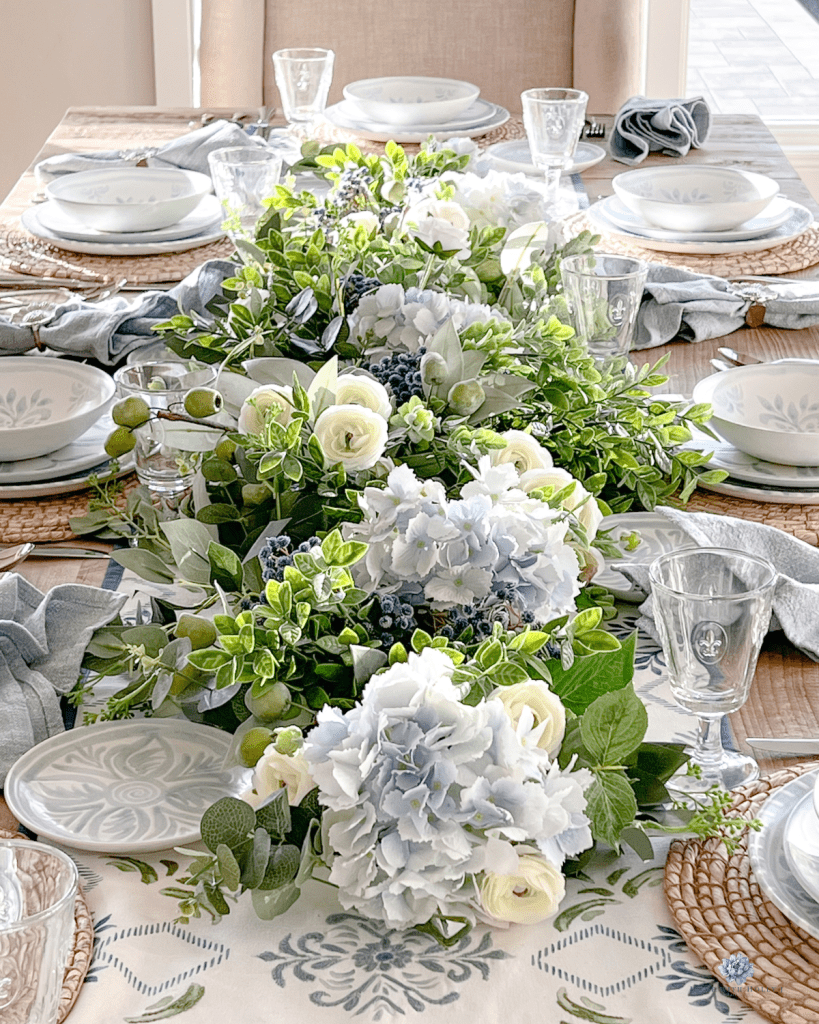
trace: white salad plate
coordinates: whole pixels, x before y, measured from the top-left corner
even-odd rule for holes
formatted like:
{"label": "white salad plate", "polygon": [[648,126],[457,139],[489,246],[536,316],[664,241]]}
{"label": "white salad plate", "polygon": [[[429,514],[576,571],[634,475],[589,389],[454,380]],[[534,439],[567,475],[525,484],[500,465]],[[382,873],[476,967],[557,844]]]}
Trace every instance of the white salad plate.
{"label": "white salad plate", "polygon": [[65,239],[90,242],[140,244],[177,240],[194,236],[218,227],[224,218],[220,201],[213,195],[206,195],[196,208],[177,222],[166,227],[148,231],[116,232],[103,231],[89,227],[66,213],[51,200],[37,206],[37,220],[41,226]]}
{"label": "white salad plate", "polygon": [[[633,564],[647,565],[658,556],[672,551],[695,546],[693,541],[675,524],[657,512],[617,513],[605,518],[600,530],[612,530],[610,540],[621,548],[623,557],[614,559],[609,558],[605,568],[596,574],[592,583],[608,588],[617,599],[633,603],[643,602],[647,595],[617,570],[619,566]],[[634,551],[627,550],[623,539],[635,530],[641,539]]]}
{"label": "white salad plate", "polygon": [[712,492],[745,499],[775,503],[811,505],[819,504],[819,484],[815,489],[810,487],[790,487],[748,482],[734,477],[730,477],[718,483],[709,483],[703,482],[698,485]]}
{"label": "white salad plate", "polygon": [[756,816],[762,821],[761,831],[748,833],[748,854],[755,879],[768,897],[788,919],[812,936],[819,938],[819,904],[810,897],[797,880],[788,863],[784,847],[784,833],[789,816],[801,799],[814,789],[815,773],[808,773],[795,779],[773,792]]}
{"label": "white salad plate", "polygon": [[478,137],[503,124],[509,119],[510,113],[504,108],[479,98],[462,116],[447,123],[404,127],[362,120],[354,107],[344,100],[324,110],[325,119],[336,127],[355,132],[366,140],[382,142],[392,140],[398,143],[421,143],[430,135],[442,138],[457,137]]}
{"label": "white salad plate", "polygon": [[131,256],[150,255],[186,251],[221,239],[224,235],[219,222],[213,227],[191,236],[174,240],[142,242],[81,241],[65,238],[44,226],[40,219],[38,206],[32,206],[21,215],[22,226],[33,235],[67,251],[95,255]]}
{"label": "white salad plate", "polygon": [[75,441],[54,452],[39,457],[11,462],[0,462],[0,485],[31,483],[41,481],[50,481],[76,474],[98,465],[107,459],[104,448],[107,437],[115,427],[110,415],[106,414]]}
{"label": "white salad plate", "polygon": [[685,448],[713,453],[707,468],[725,470],[736,480],[784,489],[819,489],[819,467],[807,466],[795,466],[768,462],[743,452],[722,439],[716,440],[701,432],[696,432],[691,442],[686,443]]}
{"label": "white salad plate", "polygon": [[[486,152],[498,169],[514,173],[524,173],[531,176],[542,177],[544,172],[533,164],[527,139],[502,141],[487,148]],[[577,145],[571,165],[566,169],[565,174],[580,173],[602,161],[607,154],[604,148],[594,144],[580,141]]]}
{"label": "white salad plate", "polygon": [[604,199],[590,207],[587,214],[597,228],[602,232],[616,236],[650,250],[692,255],[725,255],[754,252],[776,247],[794,239],[805,232],[813,221],[813,214],[806,207],[786,199],[791,209],[789,217],[776,228],[759,237],[743,240],[719,242],[707,241],[673,241],[659,240],[635,231],[627,231],[618,226],[607,214]]}
{"label": "white salad plate", "polygon": [[793,873],[802,886],[813,899],[819,901],[819,820],[814,805],[814,795],[812,790],[798,802],[789,816],[784,831],[783,842],[786,858]]}
{"label": "white salad plate", "polygon": [[237,796],[248,786],[249,770],[223,767],[233,737],[215,728],[177,719],[134,719],[78,727],[38,743],[15,762],[6,778],[5,797],[13,815],[38,835],[76,849],[99,852],[132,854],[162,850],[199,840],[201,815],[212,803],[225,796]]}
{"label": "white salad plate", "polygon": [[[37,481],[8,484],[3,482],[4,478],[0,475],[0,500],[30,499],[71,493],[87,489],[91,477],[106,475],[110,470],[111,462],[104,453],[93,466],[71,474],[62,475],[58,478],[41,479]],[[119,469],[116,475],[117,479],[130,472],[134,465],[134,453],[129,453],[119,459]]]}
{"label": "white salad plate", "polygon": [[769,233],[785,222],[792,213],[792,203],[783,196],[776,197],[762,213],[736,228],[716,231],[699,231],[683,232],[659,228],[645,222],[636,214],[626,206],[618,196],[610,196],[600,202],[608,218],[623,230],[657,240],[692,242],[726,242],[752,239]]}

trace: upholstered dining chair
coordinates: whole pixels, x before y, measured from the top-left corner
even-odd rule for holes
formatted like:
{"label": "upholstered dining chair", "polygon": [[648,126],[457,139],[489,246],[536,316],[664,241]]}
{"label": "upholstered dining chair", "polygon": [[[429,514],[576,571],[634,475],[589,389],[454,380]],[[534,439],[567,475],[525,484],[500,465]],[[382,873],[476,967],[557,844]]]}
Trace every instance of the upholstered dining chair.
{"label": "upholstered dining chair", "polygon": [[334,49],[336,56],[330,103],[340,99],[343,85],[364,77],[419,74],[464,79],[481,86],[481,96],[519,113],[521,91],[533,87],[576,87],[589,92],[588,112],[595,114],[614,113],[628,97],[644,89],[644,33],[646,0],[201,0],[200,62],[202,106],[210,107],[281,106],[270,57],[277,48],[317,46]]}

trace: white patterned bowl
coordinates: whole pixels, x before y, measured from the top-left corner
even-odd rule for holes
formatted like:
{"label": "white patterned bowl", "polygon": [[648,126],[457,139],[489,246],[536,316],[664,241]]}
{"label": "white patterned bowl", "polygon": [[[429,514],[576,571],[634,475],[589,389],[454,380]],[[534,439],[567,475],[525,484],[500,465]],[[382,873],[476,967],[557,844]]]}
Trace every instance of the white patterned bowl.
{"label": "white patterned bowl", "polygon": [[779,192],[779,184],[767,176],[742,169],[691,165],[643,168],[617,175],[612,182],[615,192],[628,207],[647,224],[680,232],[729,230],[760,214]]}
{"label": "white patterned bowl", "polygon": [[52,453],[77,439],[108,410],[113,401],[115,386],[111,377],[101,370],[65,359],[50,357],[25,356],[0,358],[0,461],[17,461]]}
{"label": "white patterned bowl", "polygon": [[368,120],[391,125],[442,124],[453,119],[466,110],[478,97],[480,91],[479,87],[467,82],[442,78],[416,76],[412,77],[388,77],[356,81],[345,86],[343,92],[346,99]]}
{"label": "white patterned bowl", "polygon": [[103,231],[118,232],[144,231],[164,228],[176,223],[193,210],[212,189],[210,176],[196,172],[173,168],[114,167],[97,169],[69,174],[49,183],[44,190],[62,212],[88,227]]}
{"label": "white patterned bowl", "polygon": [[695,402],[710,402],[715,413],[708,424],[714,431],[741,451],[760,459],[775,463],[796,466],[819,466],[819,361],[792,359],[735,368],[715,374],[699,382],[693,392]]}

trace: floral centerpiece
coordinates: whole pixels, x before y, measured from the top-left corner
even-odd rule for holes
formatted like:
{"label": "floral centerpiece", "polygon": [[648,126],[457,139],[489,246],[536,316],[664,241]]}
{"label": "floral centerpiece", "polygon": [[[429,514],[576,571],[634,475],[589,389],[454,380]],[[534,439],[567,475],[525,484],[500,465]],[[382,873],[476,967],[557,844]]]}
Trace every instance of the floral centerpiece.
{"label": "floral centerpiece", "polygon": [[[634,637],[622,643],[604,628],[613,600],[593,579],[606,550],[605,513],[692,491],[709,456],[679,448],[709,410],[653,396],[664,377],[621,360],[599,367],[565,323],[558,269],[560,255],[588,249],[595,239],[544,221],[540,189],[524,176],[476,175],[474,152],[427,146],[413,159],[391,143],[382,157],[306,144],[301,166],[327,178],[326,199],[280,185],[253,242],[243,242],[205,311],[183,310],[158,330],[178,355],[220,365],[215,392],[192,393],[167,428],[182,451],[187,430],[200,466],[188,501],[170,513],[139,487],[121,508],[114,488],[103,484],[88,516],[72,522],[74,529],[130,539],[115,558],[153,583],[177,583],[199,596],[193,614],[156,595],[136,620],[99,629],[85,655],[90,675],[76,699],[101,676],[126,676],[101,715],[184,714],[234,732],[233,756],[255,772],[245,800],[219,800],[202,819],[208,855],[195,854],[187,887],[173,888],[185,915],[229,912],[229,895],[248,889],[262,917],[287,910],[311,876],[337,886],[342,905],[390,925],[420,926],[444,940],[477,921],[534,921],[554,913],[563,893],[564,861],[586,855],[596,841],[651,852],[639,807],[667,797],[664,782],[686,760],[677,745],[644,744],[647,715],[632,686]],[[152,415],[132,402],[116,409],[112,452],[127,449]],[[713,828],[716,812],[701,815],[701,828]]]}

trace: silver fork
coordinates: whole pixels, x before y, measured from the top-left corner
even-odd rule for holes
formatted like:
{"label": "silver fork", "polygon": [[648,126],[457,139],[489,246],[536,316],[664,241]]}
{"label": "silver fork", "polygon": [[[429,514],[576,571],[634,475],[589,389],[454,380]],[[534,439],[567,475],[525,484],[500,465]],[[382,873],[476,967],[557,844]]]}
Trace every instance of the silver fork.
{"label": "silver fork", "polygon": [[605,137],[606,129],[604,125],[593,120],[589,121],[585,121],[585,138],[601,138]]}

